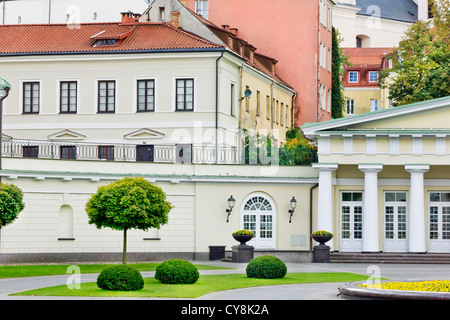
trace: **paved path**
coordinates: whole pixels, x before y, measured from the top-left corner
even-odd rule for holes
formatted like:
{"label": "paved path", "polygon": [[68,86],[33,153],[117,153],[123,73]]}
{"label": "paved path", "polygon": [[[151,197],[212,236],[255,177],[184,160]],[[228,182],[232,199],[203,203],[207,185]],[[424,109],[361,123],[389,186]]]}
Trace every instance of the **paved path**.
{"label": "paved path", "polygon": [[[350,272],[354,273],[379,276],[395,280],[439,280],[450,279],[450,265],[429,264],[383,264],[375,265],[355,263],[351,264],[331,263],[287,263],[288,272]],[[338,296],[337,283],[323,283],[321,284],[298,284],[239,289],[217,292],[205,295],[194,300],[343,300]],[[0,279],[0,300],[31,300],[35,299],[62,300],[88,299],[84,297],[41,297],[7,296],[12,293],[44,287],[66,284],[68,279],[71,275],[62,275],[58,276],[47,276],[27,278]],[[209,262],[199,261],[193,263],[231,267],[237,269],[219,270],[200,270],[200,274],[216,274],[245,273],[246,264],[240,264],[221,262]],[[95,282],[98,274],[81,274],[81,282]],[[152,277],[155,272],[142,272],[144,277]],[[101,300],[105,298],[88,298]]]}

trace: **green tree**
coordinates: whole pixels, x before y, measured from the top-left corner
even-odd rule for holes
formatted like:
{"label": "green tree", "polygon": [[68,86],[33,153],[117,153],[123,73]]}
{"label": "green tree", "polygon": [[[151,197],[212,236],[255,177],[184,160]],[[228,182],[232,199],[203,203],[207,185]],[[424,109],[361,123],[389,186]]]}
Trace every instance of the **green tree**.
{"label": "green tree", "polygon": [[86,205],[86,211],[89,218],[89,224],[93,224],[99,229],[103,227],[108,227],[114,230],[123,230],[123,264],[126,264],[127,232],[128,229],[138,229],[146,231],[150,228],[158,228],[168,222],[168,214],[173,207],[171,203],[166,200],[166,196],[162,189],[141,177],[127,177],[109,184],[99,187],[96,193],[91,196]]}
{"label": "green tree", "polygon": [[450,95],[450,47],[449,43],[450,35],[450,20],[449,16],[450,4],[450,0],[440,0],[440,5],[432,4],[433,21],[418,21],[409,28],[400,44],[387,58],[393,60],[393,68],[381,72],[381,86],[389,89],[389,97],[395,106],[433,99]]}
{"label": "green tree", "polygon": [[19,213],[24,209],[25,205],[23,201],[23,194],[21,189],[14,185],[5,183],[0,183],[0,230],[5,226],[11,223],[18,218]]}
{"label": "green tree", "polygon": [[340,46],[340,44],[343,40],[338,30],[337,31],[333,26],[332,31],[332,118],[341,118],[343,115],[343,108],[345,104],[344,89],[341,80],[345,73],[344,66],[349,64],[349,57],[345,54]]}

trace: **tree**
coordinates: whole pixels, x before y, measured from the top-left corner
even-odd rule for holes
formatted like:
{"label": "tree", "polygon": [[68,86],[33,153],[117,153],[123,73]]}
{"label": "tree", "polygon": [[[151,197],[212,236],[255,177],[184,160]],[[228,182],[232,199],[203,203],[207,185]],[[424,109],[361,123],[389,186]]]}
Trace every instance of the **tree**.
{"label": "tree", "polygon": [[345,54],[340,46],[340,44],[343,40],[338,30],[337,31],[333,26],[332,31],[332,119],[341,118],[343,115],[343,109],[345,102],[343,85],[341,80],[345,73],[344,66],[349,64],[349,57],[345,55]]}
{"label": "tree", "polygon": [[86,211],[89,218],[89,224],[93,224],[99,229],[103,227],[108,227],[114,230],[123,230],[123,264],[126,264],[126,255],[127,229],[138,229],[146,231],[151,228],[158,228],[168,222],[168,213],[173,207],[171,203],[166,200],[166,196],[162,189],[141,177],[127,177],[109,184],[99,187],[96,193],[91,196],[86,205]]}
{"label": "tree", "polygon": [[11,223],[18,218],[19,213],[24,209],[25,205],[23,202],[23,194],[21,189],[14,185],[5,183],[0,183],[0,230],[5,226]]}
{"label": "tree", "polygon": [[382,72],[380,77],[381,79],[381,86],[389,89],[389,97],[395,106],[433,99],[450,95],[450,19],[449,15],[450,7],[450,0],[440,0],[438,6],[434,1],[432,6],[433,22],[429,21],[418,21],[408,29],[403,39],[400,43],[387,58],[393,60],[393,67]]}

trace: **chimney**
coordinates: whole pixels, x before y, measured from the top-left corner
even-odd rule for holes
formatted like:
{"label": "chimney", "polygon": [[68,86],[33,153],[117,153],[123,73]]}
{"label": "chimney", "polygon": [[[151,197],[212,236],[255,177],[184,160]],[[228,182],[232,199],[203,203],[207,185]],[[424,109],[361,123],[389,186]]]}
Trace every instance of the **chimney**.
{"label": "chimney", "polygon": [[180,12],[176,11],[171,11],[171,22],[170,22],[173,27],[178,28],[179,28],[179,18]]}
{"label": "chimney", "polygon": [[233,35],[238,36],[238,29],[236,28],[229,28],[229,30]]}
{"label": "chimney", "polygon": [[121,23],[123,25],[130,25],[139,24],[139,20],[141,16],[141,14],[137,13],[133,13],[130,11],[128,12],[122,12],[121,15],[122,16]]}

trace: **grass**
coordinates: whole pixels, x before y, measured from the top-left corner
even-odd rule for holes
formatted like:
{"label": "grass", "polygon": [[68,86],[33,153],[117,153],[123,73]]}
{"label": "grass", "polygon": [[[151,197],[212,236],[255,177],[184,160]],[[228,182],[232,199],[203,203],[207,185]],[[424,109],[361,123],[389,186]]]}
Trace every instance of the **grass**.
{"label": "grass", "polygon": [[[0,279],[3,278],[29,277],[38,276],[63,275],[68,273],[67,270],[70,265],[27,265],[13,266],[7,265],[9,266],[0,266]],[[80,272],[83,273],[99,273],[105,268],[118,264],[79,264]],[[155,271],[157,266],[161,263],[130,263],[128,264],[141,272],[148,271]],[[225,269],[231,269],[233,268],[218,267],[207,265],[196,265],[197,269],[202,270]]]}
{"label": "grass", "polygon": [[138,291],[126,292],[109,291],[98,288],[95,282],[89,283],[81,283],[81,289],[70,289],[65,285],[32,290],[14,294],[15,295],[56,296],[111,297],[151,297],[174,298],[195,298],[213,292],[241,288],[261,286],[327,282],[350,282],[367,280],[367,276],[350,273],[288,273],[283,279],[261,279],[247,278],[246,274],[210,275],[201,275],[199,279],[196,283],[188,285],[175,285],[163,284],[152,277],[145,278],[144,288]]}

